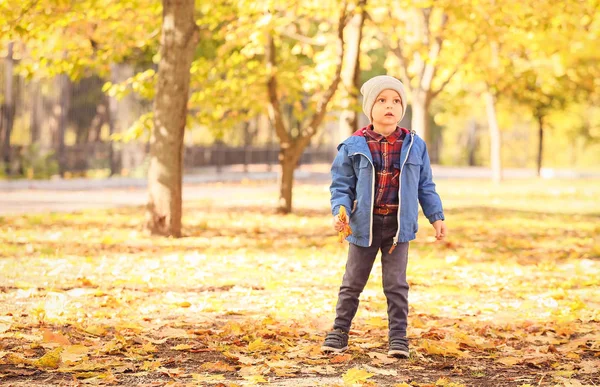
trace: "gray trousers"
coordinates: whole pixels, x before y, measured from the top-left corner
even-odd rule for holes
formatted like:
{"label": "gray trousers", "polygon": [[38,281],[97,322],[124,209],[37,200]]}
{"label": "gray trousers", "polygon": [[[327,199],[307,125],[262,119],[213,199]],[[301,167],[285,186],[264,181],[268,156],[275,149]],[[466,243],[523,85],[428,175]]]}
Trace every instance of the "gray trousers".
{"label": "gray trousers", "polygon": [[373,238],[371,247],[361,247],[350,243],[345,272],[339,293],[336,309],[336,318],[334,322],[334,329],[341,329],[348,332],[359,305],[359,296],[365,287],[378,252],[382,251],[382,268],[384,293],[387,299],[387,305],[389,333],[390,338],[406,338],[408,307],[408,296],[409,286],[406,279],[406,273],[409,242],[399,243],[391,254],[388,253],[391,246],[398,227],[396,215],[373,215]]}

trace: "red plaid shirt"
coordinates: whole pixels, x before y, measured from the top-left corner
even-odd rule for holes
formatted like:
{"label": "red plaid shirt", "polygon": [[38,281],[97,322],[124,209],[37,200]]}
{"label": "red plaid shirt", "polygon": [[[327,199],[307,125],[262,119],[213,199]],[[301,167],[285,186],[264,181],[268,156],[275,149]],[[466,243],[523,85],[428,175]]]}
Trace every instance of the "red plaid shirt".
{"label": "red plaid shirt", "polygon": [[399,200],[398,196],[400,165],[400,155],[403,141],[408,130],[403,128],[397,127],[395,131],[386,137],[374,131],[372,124],[367,127],[362,129],[362,133],[366,140],[372,155],[376,174],[375,179],[375,190],[374,207],[387,207],[393,209],[398,207]]}

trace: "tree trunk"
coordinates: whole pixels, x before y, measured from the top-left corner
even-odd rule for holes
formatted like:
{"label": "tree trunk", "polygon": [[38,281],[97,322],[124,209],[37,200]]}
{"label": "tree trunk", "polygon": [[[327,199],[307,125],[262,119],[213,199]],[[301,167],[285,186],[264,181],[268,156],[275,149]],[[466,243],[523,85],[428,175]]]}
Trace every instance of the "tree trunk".
{"label": "tree trunk", "polygon": [[473,118],[469,121],[467,130],[468,132],[466,147],[467,147],[467,153],[468,157],[467,158],[468,166],[472,167],[476,165],[475,155],[477,146],[477,125],[476,120]]}
{"label": "tree trunk", "polygon": [[544,123],[544,116],[541,112],[537,112],[536,116],[538,120],[539,130],[538,146],[537,163],[537,176],[539,177],[541,176],[541,172],[543,157],[543,145]]}
{"label": "tree trunk", "polygon": [[428,113],[429,109],[430,99],[427,92],[415,92],[412,103],[412,110],[411,127],[424,141],[428,141],[429,129],[429,120]]}
{"label": "tree trunk", "polygon": [[[114,133],[121,133],[126,132],[135,121],[139,114],[136,110],[136,102],[134,94],[130,93],[119,100],[114,97],[110,97],[109,102],[109,107]],[[113,145],[116,151],[115,162],[119,168],[117,172],[126,176],[130,174],[132,170],[141,165],[144,161],[145,155],[138,141],[122,142]],[[135,75],[134,67],[131,64],[123,63],[111,65],[111,82],[115,84],[123,82]]]}
{"label": "tree trunk", "polygon": [[161,57],[158,68],[156,97],[154,103],[154,124],[150,145],[150,165],[148,173],[148,182],[149,198],[147,206],[147,226],[152,234],[181,237],[183,150],[184,133],[187,115],[187,105],[189,96],[190,70],[199,31],[194,19],[194,0],[163,0],[163,18],[161,38]]}
{"label": "tree trunk", "polygon": [[341,80],[341,73],[344,54],[344,36],[343,32],[347,17],[347,5],[346,2],[340,12],[338,22],[337,37],[338,49],[337,63],[334,78],[317,102],[315,111],[310,118],[309,123],[304,127],[298,127],[297,136],[293,136],[289,125],[284,121],[282,104],[278,95],[278,83],[276,73],[276,45],[271,33],[267,31],[265,56],[268,76],[267,82],[268,104],[268,111],[270,120],[273,125],[280,144],[279,162],[281,167],[280,186],[280,194],[278,212],[283,213],[291,213],[292,205],[292,195],[293,173],[302,153],[310,143],[311,139],[316,133],[326,114],[328,105],[335,93]]}
{"label": "tree trunk", "polygon": [[72,83],[68,75],[64,74],[60,74],[58,80],[60,89],[57,132],[56,143],[56,150],[59,166],[59,172],[61,176],[64,176],[67,168],[67,161],[65,151],[65,138],[68,122],[68,113],[70,108],[72,89]]}
{"label": "tree trunk", "polygon": [[345,88],[348,92],[348,96],[344,102],[344,109],[340,115],[340,120],[339,124],[341,137],[345,137],[355,132],[358,128],[358,113],[355,108],[358,99],[360,84],[360,47],[362,39],[362,33],[365,17],[365,8],[367,0],[360,0],[357,6],[359,9],[354,15],[348,24],[345,30],[345,38],[347,42],[344,58],[344,64],[341,75],[342,82]]}
{"label": "tree trunk", "polygon": [[297,162],[302,152],[293,147],[286,150],[280,150],[279,156],[279,160],[281,168],[281,171],[279,175],[279,181],[280,191],[277,212],[280,213],[286,214],[291,212],[293,208],[292,203],[292,194],[293,190],[294,174]]}
{"label": "tree trunk", "polygon": [[7,175],[11,173],[10,164],[10,139],[14,121],[15,110],[13,86],[13,68],[14,64],[13,51],[14,42],[8,42],[7,53],[5,68],[5,94],[3,103],[1,109],[0,135],[1,145],[2,161],[4,164],[5,172]]}
{"label": "tree trunk", "polygon": [[90,128],[88,132],[88,137],[85,141],[89,143],[92,142],[97,142],[101,141],[101,133],[103,125],[108,122],[108,97],[103,95],[103,98],[100,102],[96,107],[96,114],[90,124]]}
{"label": "tree trunk", "polygon": [[501,149],[501,137],[496,113],[495,96],[488,90],[485,95],[486,108],[490,138],[490,161],[492,173],[492,178],[493,182],[497,183],[501,182],[502,178]]}
{"label": "tree trunk", "polygon": [[249,169],[249,165],[252,161],[252,154],[251,149],[253,141],[256,136],[258,132],[258,121],[255,116],[244,123],[244,169],[244,173],[248,173]]}
{"label": "tree trunk", "polygon": [[44,118],[42,111],[43,107],[43,96],[41,90],[41,86],[39,81],[33,81],[32,84],[33,93],[32,97],[32,108],[30,118],[31,121],[30,128],[31,143],[34,144],[40,142],[41,138],[41,123],[43,122]]}

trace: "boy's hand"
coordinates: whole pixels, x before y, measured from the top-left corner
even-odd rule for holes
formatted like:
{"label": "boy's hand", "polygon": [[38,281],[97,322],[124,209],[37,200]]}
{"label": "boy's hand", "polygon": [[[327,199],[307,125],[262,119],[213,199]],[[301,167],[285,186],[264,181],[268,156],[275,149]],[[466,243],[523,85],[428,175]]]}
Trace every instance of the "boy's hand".
{"label": "boy's hand", "polygon": [[342,231],[347,222],[342,222],[344,221],[340,220],[339,214],[333,217],[333,226],[335,231],[338,232]]}
{"label": "boy's hand", "polygon": [[436,239],[439,240],[443,240],[447,233],[445,224],[443,220],[438,220],[431,224],[434,228],[436,232]]}

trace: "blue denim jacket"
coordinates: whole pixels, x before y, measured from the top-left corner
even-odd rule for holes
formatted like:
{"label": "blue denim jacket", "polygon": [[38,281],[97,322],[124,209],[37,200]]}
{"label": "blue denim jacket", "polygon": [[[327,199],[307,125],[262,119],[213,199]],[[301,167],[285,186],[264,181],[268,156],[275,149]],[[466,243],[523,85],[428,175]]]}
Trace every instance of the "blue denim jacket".
{"label": "blue denim jacket", "polygon": [[[364,137],[358,131],[338,146],[338,153],[331,167],[332,182],[330,188],[332,213],[337,216],[340,206],[344,206],[350,217],[350,224],[353,233],[347,237],[348,242],[368,248],[372,243],[372,234],[375,176],[375,170],[370,150]],[[418,203],[420,203],[424,214],[431,223],[444,218],[442,203],[433,183],[430,162],[425,142],[413,131],[405,136],[399,160],[395,161],[400,168],[399,194],[398,231],[393,243],[406,242],[415,239],[418,228]]]}

